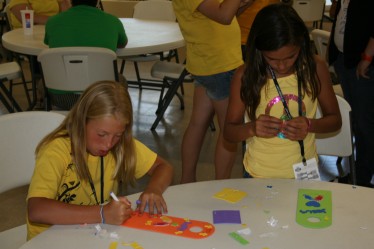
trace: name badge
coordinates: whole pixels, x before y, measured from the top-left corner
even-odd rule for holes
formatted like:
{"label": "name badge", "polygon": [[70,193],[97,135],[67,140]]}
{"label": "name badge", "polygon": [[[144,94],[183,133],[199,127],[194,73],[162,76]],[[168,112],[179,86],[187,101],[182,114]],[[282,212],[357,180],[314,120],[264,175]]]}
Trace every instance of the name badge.
{"label": "name badge", "polygon": [[321,180],[320,175],[318,168],[318,164],[315,158],[313,158],[306,161],[306,165],[305,166],[302,162],[293,165],[293,168],[295,179],[300,180]]}

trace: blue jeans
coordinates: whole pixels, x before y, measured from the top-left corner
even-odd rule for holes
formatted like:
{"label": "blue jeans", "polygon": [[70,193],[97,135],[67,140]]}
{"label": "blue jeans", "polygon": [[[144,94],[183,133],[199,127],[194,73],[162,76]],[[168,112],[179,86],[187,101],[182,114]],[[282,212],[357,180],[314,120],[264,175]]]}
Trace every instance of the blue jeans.
{"label": "blue jeans", "polygon": [[195,81],[195,85],[198,86],[202,86],[206,88],[206,91],[209,98],[213,100],[222,100],[228,97],[229,97],[231,80],[235,71],[236,70],[231,70],[229,71],[212,75],[204,76],[199,76],[193,75],[193,77]]}
{"label": "blue jeans", "polygon": [[370,79],[361,78],[357,79],[356,72],[356,67],[354,68],[348,69],[344,67],[344,55],[340,53],[337,60],[334,64],[335,71],[341,84],[344,96],[351,106],[352,110],[352,114],[353,128],[355,137],[356,153],[357,181],[358,185],[365,186],[370,186],[370,182],[371,178],[374,173],[374,67],[370,65],[368,75]]}

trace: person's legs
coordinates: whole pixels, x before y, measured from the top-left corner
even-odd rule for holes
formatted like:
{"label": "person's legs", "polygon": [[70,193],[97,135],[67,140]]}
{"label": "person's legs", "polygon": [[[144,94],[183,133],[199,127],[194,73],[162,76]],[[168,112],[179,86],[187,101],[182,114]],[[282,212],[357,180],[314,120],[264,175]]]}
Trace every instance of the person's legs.
{"label": "person's legs", "polygon": [[213,101],[213,105],[216,112],[219,125],[219,134],[216,146],[215,157],[215,173],[216,179],[226,179],[230,178],[233,165],[234,165],[237,149],[237,143],[230,143],[223,138],[223,131],[226,114],[227,109],[228,105],[228,98],[225,99],[218,101]]}
{"label": "person's legs", "polygon": [[354,99],[356,100],[354,103],[354,122],[356,126],[355,132],[355,136],[357,168],[357,184],[361,186],[371,186],[370,182],[374,173],[374,159],[373,155],[374,147],[374,79],[374,68],[370,67],[368,74],[371,79],[365,79],[363,78],[357,79],[355,69],[351,71],[351,79],[354,84]]}
{"label": "person's legs", "polygon": [[353,82],[349,79],[350,75],[344,65],[344,57],[342,53],[339,53],[338,57],[336,61],[333,66],[335,70],[338,80],[340,83],[343,91],[344,97],[348,102],[353,109]]}
{"label": "person's legs", "polygon": [[214,160],[216,173],[214,178],[221,179],[230,178],[232,168],[235,158],[237,145],[229,143],[223,138],[223,130],[228,103],[228,99],[231,80],[235,70],[230,71],[208,76],[194,76],[196,83],[192,116],[189,124],[184,136],[182,144],[182,176],[181,183],[196,181],[196,167],[206,131],[215,112],[217,115],[219,126],[219,131]]}
{"label": "person's legs", "polygon": [[356,68],[347,69],[344,65],[344,58],[342,54],[340,54],[337,61],[334,63],[334,67],[337,74],[338,78],[341,83],[345,99],[348,101],[352,109],[352,124],[355,138],[356,156],[356,170],[357,184],[361,186],[370,186],[370,181],[374,172],[374,158],[372,154],[374,150],[374,109],[372,108],[374,105],[374,70],[371,66],[368,74],[371,79],[366,79],[362,78],[358,79],[356,75]]}
{"label": "person's legs", "polygon": [[204,87],[200,86],[196,86],[194,91],[193,104],[192,115],[189,123],[184,135],[182,143],[182,172],[181,183],[185,183],[192,182],[196,181],[196,168],[200,152],[204,139],[207,130],[212,119],[214,115],[214,110],[211,101],[207,95]]}

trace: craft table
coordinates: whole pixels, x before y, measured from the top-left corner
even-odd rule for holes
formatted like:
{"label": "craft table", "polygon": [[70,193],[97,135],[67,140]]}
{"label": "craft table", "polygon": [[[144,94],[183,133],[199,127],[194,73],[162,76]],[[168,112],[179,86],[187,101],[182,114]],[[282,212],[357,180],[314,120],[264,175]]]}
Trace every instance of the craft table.
{"label": "craft table", "polygon": [[[374,202],[374,190],[367,188],[336,183],[274,179],[232,179],[228,180],[210,181],[172,186],[163,194],[168,204],[169,216],[205,221],[214,225],[215,231],[212,235],[199,239],[184,238],[177,235],[168,235],[161,233],[119,226],[107,225],[99,225],[110,234],[116,234],[119,238],[112,238],[96,234],[95,224],[87,225],[70,225],[66,226],[58,225],[52,227],[24,244],[20,249],[56,249],[75,248],[106,249],[127,248],[162,249],[167,248],[180,249],[185,248],[208,249],[233,249],[237,248],[274,249],[325,249],[329,248],[340,249],[359,249],[370,248],[373,240],[374,220],[373,210]],[[331,210],[332,214],[331,225],[325,228],[307,228],[297,223],[296,218],[298,199],[298,193],[300,189],[311,189],[331,192],[332,204]],[[213,224],[212,212],[219,210],[240,210],[241,224]],[[225,188],[242,191],[248,194],[242,200],[233,203],[213,197],[213,196]],[[241,235],[249,244],[243,245],[228,235],[235,232],[249,227],[251,235]],[[136,202],[139,194],[135,194],[128,197],[132,203]]]}

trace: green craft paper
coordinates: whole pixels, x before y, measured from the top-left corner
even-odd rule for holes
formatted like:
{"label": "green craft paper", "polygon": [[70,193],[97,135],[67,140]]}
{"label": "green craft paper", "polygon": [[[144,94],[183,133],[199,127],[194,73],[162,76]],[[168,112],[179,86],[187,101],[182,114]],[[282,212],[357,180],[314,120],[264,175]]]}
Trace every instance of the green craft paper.
{"label": "green craft paper", "polygon": [[332,223],[332,202],[331,191],[323,190],[303,189],[299,189],[298,193],[298,197],[296,215],[296,222],[300,225],[309,228],[324,228],[329,227]]}
{"label": "green craft paper", "polygon": [[240,244],[245,245],[249,244],[249,242],[240,235],[239,234],[235,232],[231,232],[230,234],[229,232],[230,237],[231,237],[240,243]]}

